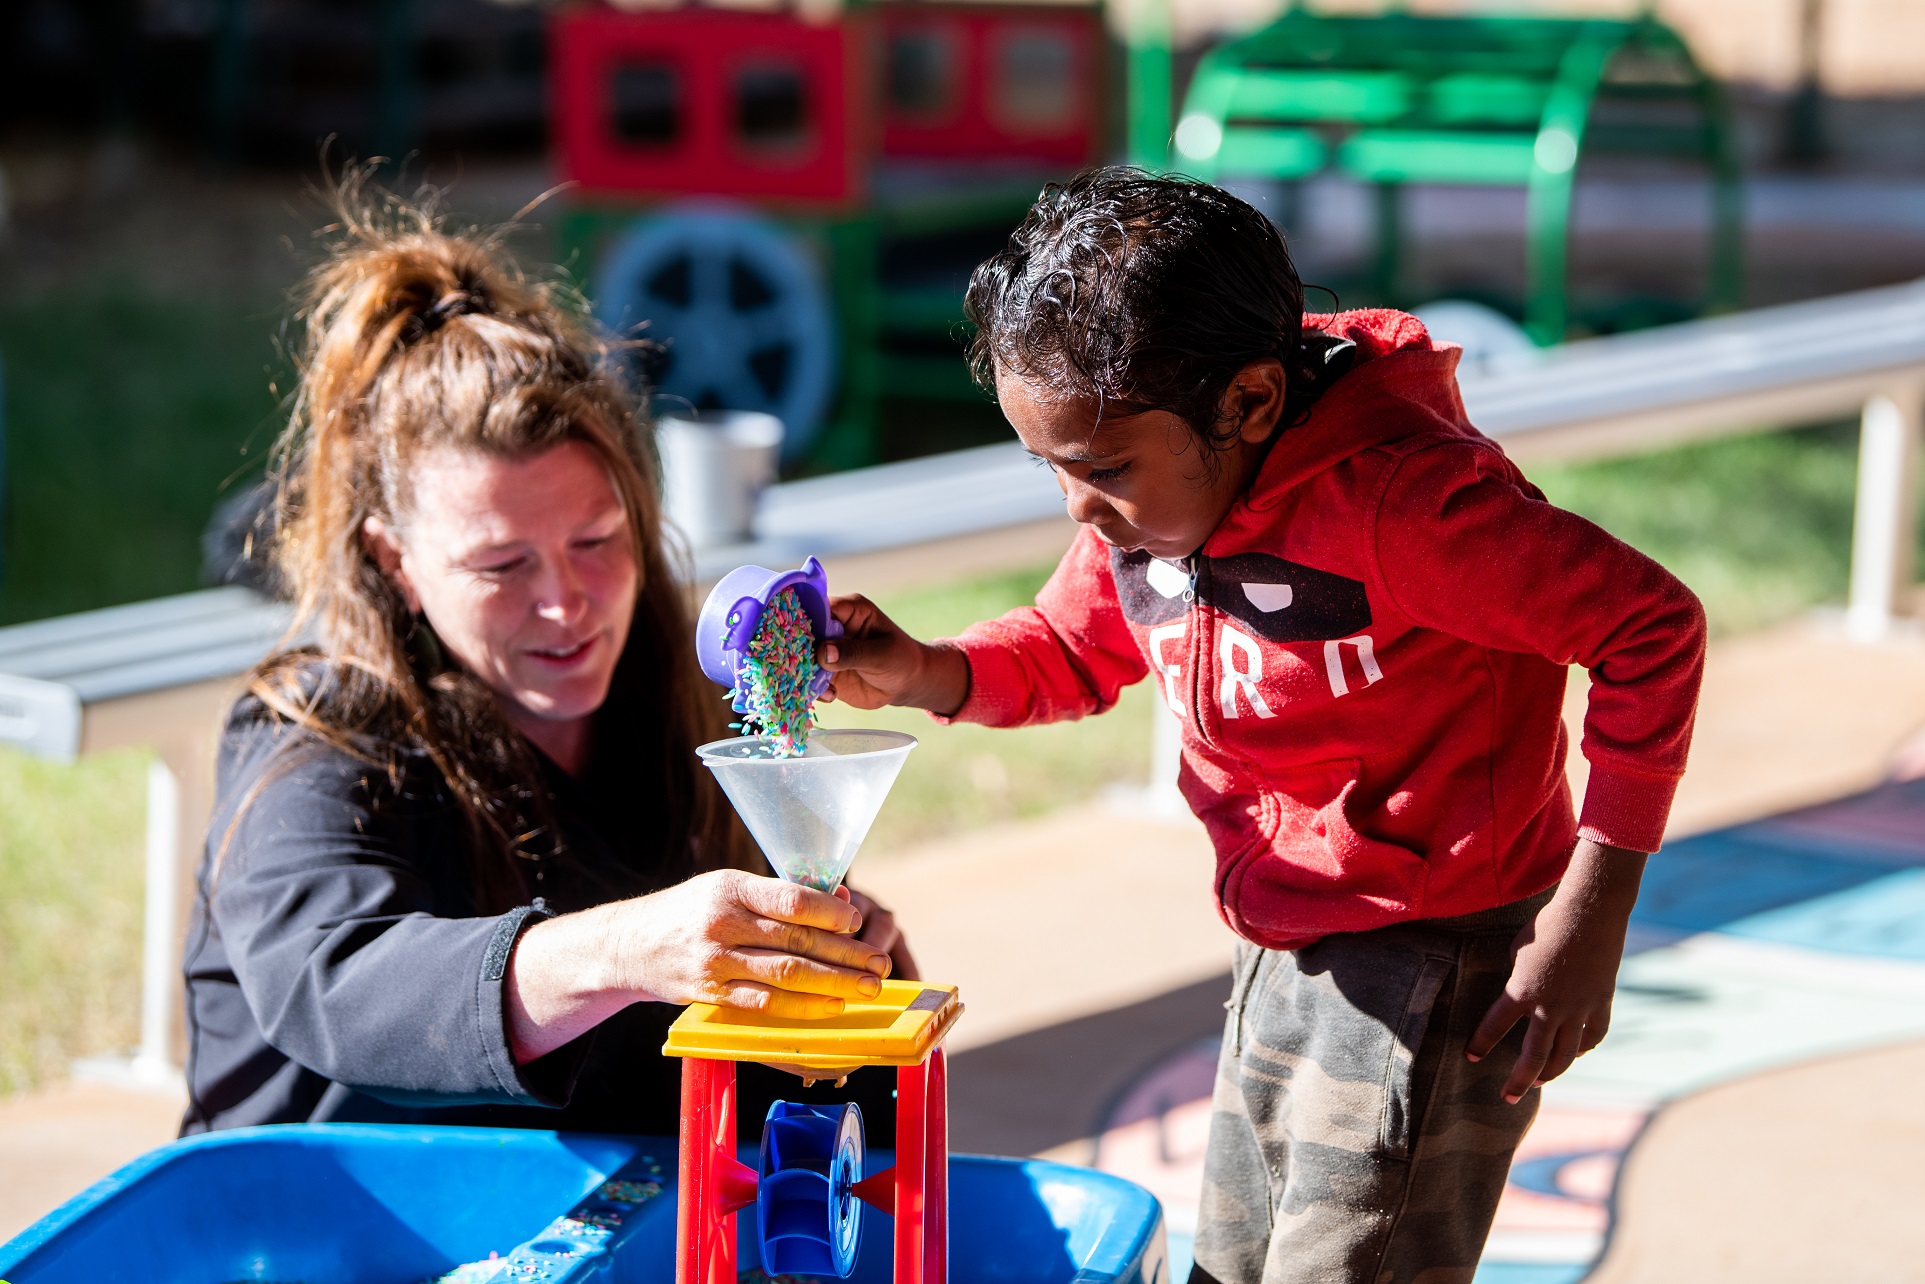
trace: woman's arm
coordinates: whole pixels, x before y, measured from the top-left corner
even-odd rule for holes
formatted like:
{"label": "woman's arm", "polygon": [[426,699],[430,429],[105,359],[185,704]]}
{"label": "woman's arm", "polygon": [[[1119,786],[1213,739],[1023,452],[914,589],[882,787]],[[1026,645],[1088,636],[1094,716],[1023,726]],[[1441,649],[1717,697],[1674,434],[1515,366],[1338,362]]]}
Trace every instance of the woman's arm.
{"label": "woman's arm", "polygon": [[[319,748],[276,762],[268,732],[228,750],[212,836],[222,859],[206,876],[210,918],[262,1039],[288,1058],[323,1077],[398,1105],[561,1104],[569,1090],[565,1068],[530,1079],[520,1068],[636,1000],[710,998],[741,1005],[796,1002],[827,1011],[851,995],[888,968],[883,951],[834,933],[857,925],[857,912],[833,897],[731,871],[703,877],[661,893],[549,921],[526,906],[494,917],[449,916],[468,884],[465,830],[438,810],[374,803],[380,776],[345,754]],[[777,988],[810,994],[797,1000]]]}
{"label": "woman's arm", "polygon": [[[291,1061],[326,1079],[398,1105],[560,1104],[568,1093],[567,1074],[537,1082],[520,1074],[508,1047],[503,1009],[503,973],[517,935],[540,916],[525,907],[489,918],[461,908],[468,884],[465,831],[436,810],[397,803],[378,770],[319,744],[275,749],[283,733],[258,727],[230,735],[209,842],[216,856],[203,876],[208,917],[261,1040]],[[255,1033],[240,1029],[201,1035],[249,1043]]]}
{"label": "woman's arm", "polygon": [[805,1019],[836,1015],[847,1000],[874,997],[891,966],[888,953],[853,936],[862,926],[862,914],[846,899],[777,880],[730,870],[703,875],[662,892],[537,923],[523,933],[508,963],[503,1004],[514,1061],[522,1065],[567,1044],[633,1002],[655,1000],[681,1004],[702,1001]]}

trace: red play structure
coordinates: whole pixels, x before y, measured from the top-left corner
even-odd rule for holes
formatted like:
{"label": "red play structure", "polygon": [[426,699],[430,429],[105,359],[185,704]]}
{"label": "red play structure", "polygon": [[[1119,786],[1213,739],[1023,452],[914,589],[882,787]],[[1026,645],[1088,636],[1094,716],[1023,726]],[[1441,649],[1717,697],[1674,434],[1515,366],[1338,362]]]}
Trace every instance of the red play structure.
{"label": "red play structure", "polygon": [[1044,181],[1065,177],[1103,154],[1103,27],[1093,7],[888,2],[814,19],[798,11],[750,12],[689,7],[630,12],[598,3],[565,8],[552,19],[550,90],[562,174],[581,186],[562,228],[566,251],[591,277],[591,294],[605,323],[662,342],[649,377],[660,391],[697,407],[769,410],[788,424],[785,460],[837,467],[874,457],[877,401],[884,396],[973,398],[952,333],[969,268],[1000,242]]}

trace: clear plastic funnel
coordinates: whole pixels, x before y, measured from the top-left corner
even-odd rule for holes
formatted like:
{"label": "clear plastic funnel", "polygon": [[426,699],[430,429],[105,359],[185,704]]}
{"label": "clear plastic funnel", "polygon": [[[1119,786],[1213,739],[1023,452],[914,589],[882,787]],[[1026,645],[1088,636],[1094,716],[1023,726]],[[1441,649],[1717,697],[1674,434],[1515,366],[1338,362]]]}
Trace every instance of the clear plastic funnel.
{"label": "clear plastic funnel", "polygon": [[804,753],[796,757],[775,757],[766,739],[743,736],[699,746],[698,752],[781,877],[826,892],[840,884],[916,740],[908,734],[881,730],[829,729],[811,733]]}

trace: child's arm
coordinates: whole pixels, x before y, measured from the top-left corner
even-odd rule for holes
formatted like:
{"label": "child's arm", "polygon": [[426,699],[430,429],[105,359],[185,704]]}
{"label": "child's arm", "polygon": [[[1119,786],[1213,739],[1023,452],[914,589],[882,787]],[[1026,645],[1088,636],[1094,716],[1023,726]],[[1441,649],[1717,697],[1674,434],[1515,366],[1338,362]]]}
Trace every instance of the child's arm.
{"label": "child's arm", "polygon": [[1657,850],[1688,752],[1704,658],[1706,621],[1694,595],[1662,567],[1590,523],[1545,502],[1496,451],[1466,443],[1420,452],[1407,459],[1387,489],[1376,524],[1378,568],[1385,588],[1403,611],[1419,622],[1488,647],[1537,652],[1561,664],[1582,664],[1593,676],[1582,746],[1592,768],[1580,820],[1580,841],[1554,898],[1514,944],[1514,974],[1468,1045],[1473,1058],[1488,1054],[1521,1019],[1528,1021],[1522,1052],[1504,1091],[1510,1100],[1555,1077],[1602,1039],[1608,1026],[1617,967],[1647,853]]}
{"label": "child's arm", "polygon": [[836,674],[824,699],[838,700],[858,708],[871,709],[892,705],[920,708],[947,718],[957,712],[970,692],[970,673],[966,657],[954,647],[925,644],[910,636],[864,596],[852,595],[835,598],[830,608],[845,632],[842,638],[822,643],[819,660]]}
{"label": "child's arm", "polygon": [[890,704],[924,708],[940,717],[1004,727],[1072,719],[1102,712],[1114,704],[1122,687],[1143,679],[1148,669],[1130,634],[1110,574],[1108,546],[1084,528],[1039,594],[1035,604],[970,627],[958,638],[927,645],[911,637],[868,600],[858,596],[837,598],[830,604],[845,636],[822,644],[817,658],[835,674],[831,697],[865,709]]}
{"label": "child's arm", "polygon": [[1471,1061],[1482,1060],[1522,1019],[1528,1023],[1520,1055],[1504,1088],[1505,1098],[1515,1105],[1531,1087],[1559,1077],[1579,1056],[1597,1046],[1608,1032],[1615,984],[1630,913],[1638,893],[1647,854],[1580,839],[1556,895],[1513,944],[1513,971],[1504,992],[1487,1013],[1466,1046]]}

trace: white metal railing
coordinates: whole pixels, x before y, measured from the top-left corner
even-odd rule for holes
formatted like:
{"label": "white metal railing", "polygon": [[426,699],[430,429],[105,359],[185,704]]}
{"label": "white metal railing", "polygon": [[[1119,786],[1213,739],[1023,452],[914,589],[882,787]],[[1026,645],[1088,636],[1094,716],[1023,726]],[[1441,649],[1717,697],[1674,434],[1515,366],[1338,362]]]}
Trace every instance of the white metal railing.
{"label": "white metal railing", "polygon": [[1014,441],[786,483],[765,491],[757,519],[758,538],[750,544],[706,550],[696,555],[696,580],[709,583],[739,564],[798,565],[808,556],[830,557],[910,547],[1064,516],[1064,499],[1052,475]]}
{"label": "white metal railing", "polygon": [[[1713,436],[1810,424],[1857,411],[1863,416],[1847,627],[1854,638],[1869,642],[1886,635],[1910,591],[1925,376],[1925,281],[1568,345],[1465,374],[1461,387],[1470,418],[1520,460],[1568,460],[1630,454]],[[220,589],[0,629],[0,741],[60,759],[154,733],[160,722],[123,721],[119,739],[105,730],[108,711],[172,690],[234,678],[267,652],[286,629],[286,609],[237,589]],[[807,555],[835,556],[913,547],[1062,517],[1062,498],[1051,476],[1013,442],[775,486],[765,494],[754,543],[706,551],[695,560],[697,580],[710,581],[737,564],[796,565]],[[205,823],[206,795],[183,798],[181,781],[209,768],[218,710],[165,708],[154,717],[199,719],[150,772],[142,1039],[137,1068],[166,1067],[167,1030],[177,1000],[178,890],[192,833]],[[1165,710],[1156,726],[1151,804],[1158,810],[1182,811],[1175,795],[1177,728]]]}
{"label": "white metal railing", "polygon": [[1848,622],[1853,637],[1866,642],[1885,635],[1909,591],[1916,526],[1916,476],[1925,388],[1925,280],[1578,343],[1504,360],[1461,382],[1469,418],[1522,462],[1625,455],[1710,437],[1799,426],[1859,413],[1862,425]]}

